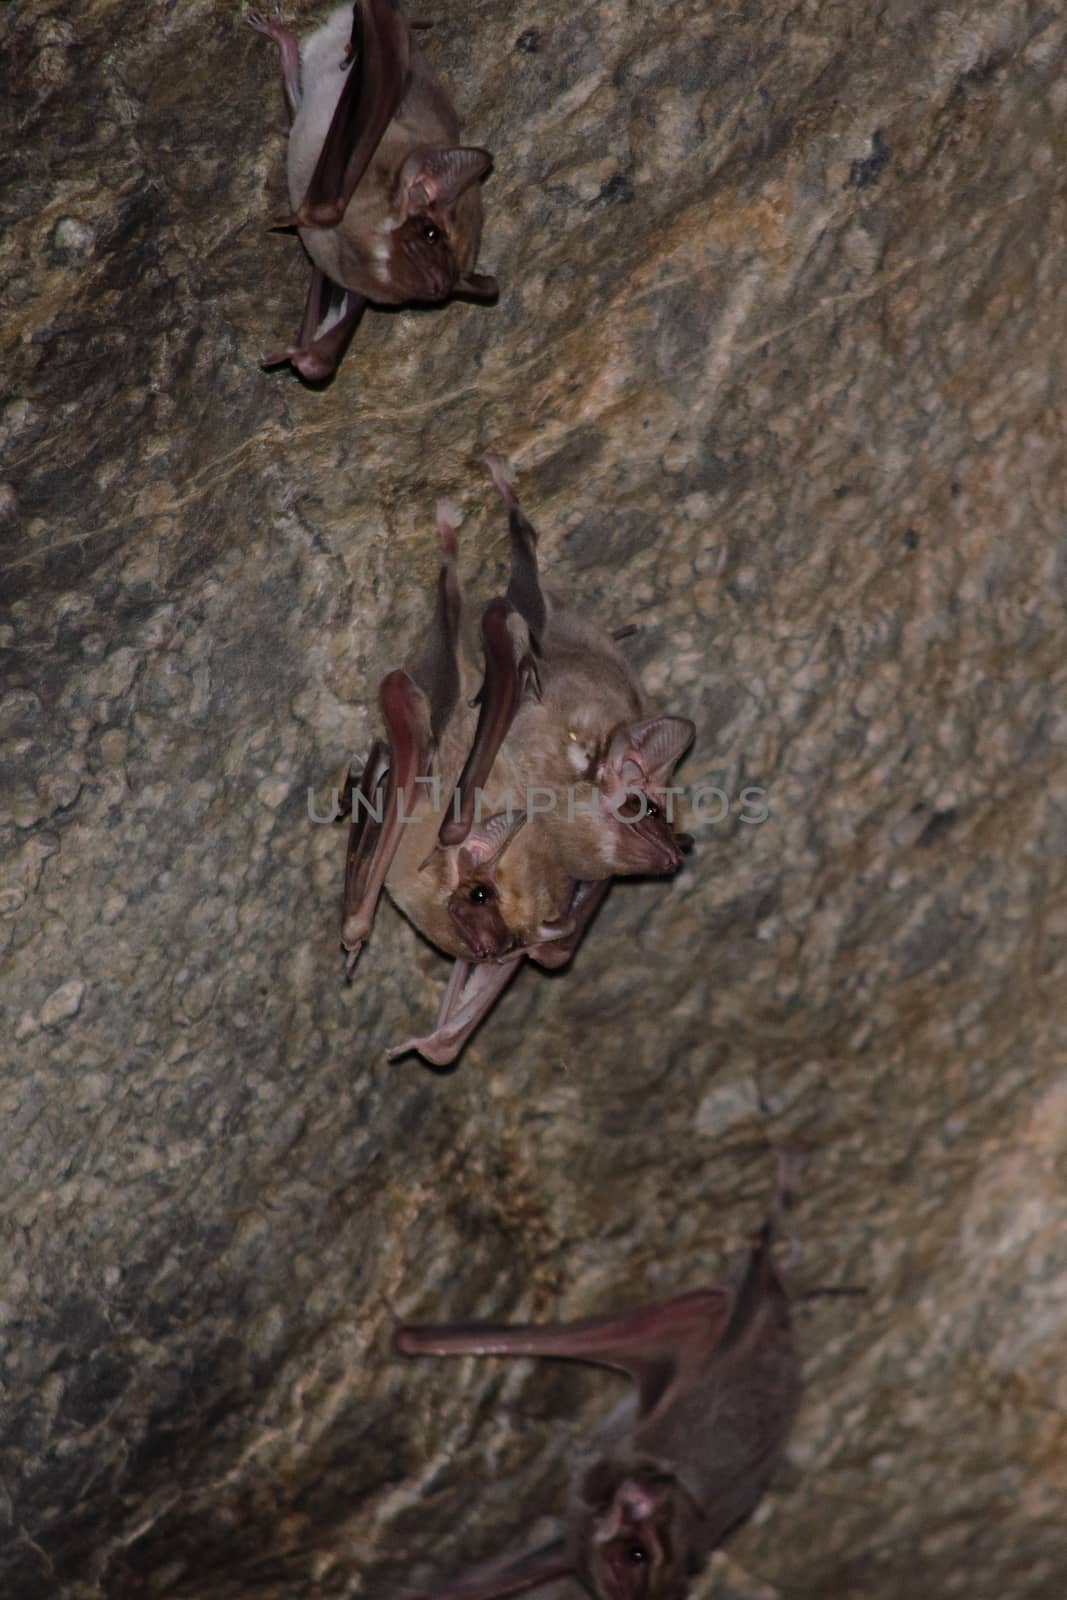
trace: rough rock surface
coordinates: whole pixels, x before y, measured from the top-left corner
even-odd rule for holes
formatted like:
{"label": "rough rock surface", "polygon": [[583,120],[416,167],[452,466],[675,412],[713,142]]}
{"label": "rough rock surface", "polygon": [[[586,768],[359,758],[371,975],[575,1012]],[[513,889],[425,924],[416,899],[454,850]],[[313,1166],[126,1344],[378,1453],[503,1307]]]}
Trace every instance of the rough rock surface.
{"label": "rough rock surface", "polygon": [[[230,6],[22,0],[4,8],[2,645],[0,1587],[4,1600],[382,1596],[495,1548],[517,1525],[558,1506],[570,1442],[606,1402],[611,1378],[523,1363],[401,1363],[390,1356],[390,1316],[572,1316],[704,1283],[728,1271],[769,1192],[768,1138],[809,1149],[796,1225],[803,1282],[865,1285],[866,1295],[800,1307],[808,1396],[775,1490],[703,1581],[705,1595],[1060,1600],[1067,1563],[1067,703],[1065,695],[1067,20],[1040,0],[786,0],[577,5],[541,0],[432,6],[426,49],[454,84],[468,135],[496,151],[482,261],[503,285],[499,307],[368,316],[333,386],[316,393],[256,357],[296,328],[306,273],[295,241],[263,231],[284,202],[284,115],[271,51]],[[446,966],[385,906],[351,988],[342,983],[336,917],[344,838],[306,813],[370,736],[374,684],[419,635],[434,565],[432,497],[464,502],[463,564],[490,589],[505,555],[503,524],[476,458],[490,444],[514,459],[550,572],[607,621],[639,625],[628,647],[652,691],[699,726],[685,781],[718,783],[733,801],[675,883],[617,887],[568,975],[523,974],[450,1076],[383,1060],[385,1046],[431,1016]],[[768,791],[769,820],[742,824],[736,800],[746,783]]]}

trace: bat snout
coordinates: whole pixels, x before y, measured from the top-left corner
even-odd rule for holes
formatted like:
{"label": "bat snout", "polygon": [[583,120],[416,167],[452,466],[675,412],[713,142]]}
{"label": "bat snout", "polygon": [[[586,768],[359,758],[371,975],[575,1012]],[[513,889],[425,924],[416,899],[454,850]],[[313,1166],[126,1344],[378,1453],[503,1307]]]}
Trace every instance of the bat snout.
{"label": "bat snout", "polygon": [[661,813],[650,811],[646,816],[632,820],[620,819],[618,830],[616,871],[636,875],[666,876],[675,873],[682,863],[683,851],[691,841],[688,835],[676,835]]}

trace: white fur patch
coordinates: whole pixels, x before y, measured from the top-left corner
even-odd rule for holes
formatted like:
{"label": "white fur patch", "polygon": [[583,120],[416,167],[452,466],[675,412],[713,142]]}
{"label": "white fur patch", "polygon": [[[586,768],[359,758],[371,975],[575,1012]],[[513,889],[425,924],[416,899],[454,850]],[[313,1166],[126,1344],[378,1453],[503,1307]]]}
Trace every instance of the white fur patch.
{"label": "white fur patch", "polygon": [[349,305],[349,296],[346,292],[336,306],[332,308],[317,326],[315,334],[316,339],[322,337],[340,322],[347,312]]}

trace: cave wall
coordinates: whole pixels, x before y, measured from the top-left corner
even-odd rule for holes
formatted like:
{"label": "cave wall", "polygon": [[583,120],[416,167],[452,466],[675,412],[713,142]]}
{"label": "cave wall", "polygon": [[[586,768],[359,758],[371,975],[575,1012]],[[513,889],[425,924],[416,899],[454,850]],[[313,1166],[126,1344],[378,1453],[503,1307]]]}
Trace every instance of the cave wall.
{"label": "cave wall", "polygon": [[[390,1354],[392,1318],[575,1316],[709,1282],[729,1271],[767,1202],[772,1139],[807,1151],[794,1222],[798,1281],[866,1289],[798,1307],[807,1396],[773,1492],[703,1579],[700,1595],[1059,1600],[1067,1567],[1067,1181],[1067,703],[1064,699],[1067,22],[1038,0],[781,0],[662,4],[458,3],[433,7],[424,49],[455,87],[467,137],[495,151],[481,264],[501,279],[500,305],[367,316],[333,385],[317,393],[257,357],[296,331],[306,272],[296,240],[264,230],[284,204],[285,119],[272,53],[230,6],[23,0],[4,9],[3,407],[0,411],[0,975],[0,1591],[5,1599],[386,1595],[494,1549],[520,1522],[558,1509],[574,1439],[605,1404],[610,1378],[531,1365],[402,1363]],[[387,905],[348,987],[336,945],[343,834],[307,816],[374,733],[374,685],[420,637],[434,571],[433,497],[461,501],[463,568],[488,595],[504,571],[505,529],[478,457],[491,446],[515,461],[548,576],[609,625],[635,624],[625,647],[657,701],[698,724],[683,781],[719,785],[734,801],[673,882],[617,885],[569,973],[522,973],[450,1075],[383,1052],[431,1017],[447,967]],[[735,799],[747,784],[767,791],[768,820],[746,825]]]}

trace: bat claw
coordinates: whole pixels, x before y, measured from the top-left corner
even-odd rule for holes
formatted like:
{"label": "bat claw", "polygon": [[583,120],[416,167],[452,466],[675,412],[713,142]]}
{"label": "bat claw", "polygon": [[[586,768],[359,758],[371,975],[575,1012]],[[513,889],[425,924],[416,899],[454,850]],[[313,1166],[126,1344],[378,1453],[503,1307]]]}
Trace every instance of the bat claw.
{"label": "bat claw", "polygon": [[516,504],[514,489],[515,474],[513,470],[503,458],[491,452],[487,452],[482,459],[490,474],[493,482],[504,503],[509,509]]}
{"label": "bat claw", "polygon": [[253,30],[272,38],[281,25],[281,15],[280,8],[276,8],[272,17],[261,11],[249,10],[244,13],[243,21]]}

